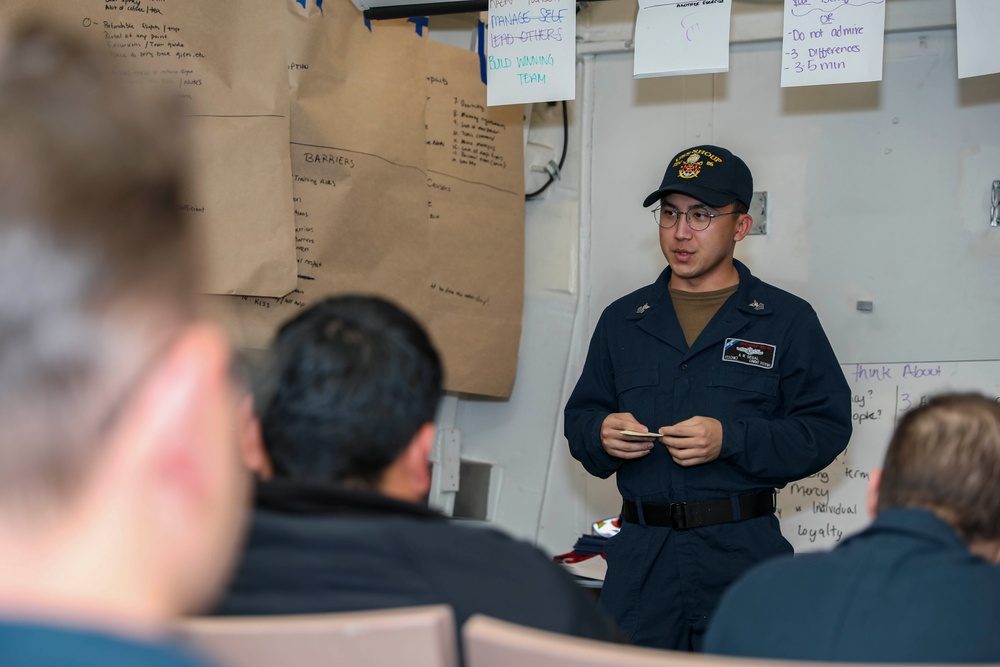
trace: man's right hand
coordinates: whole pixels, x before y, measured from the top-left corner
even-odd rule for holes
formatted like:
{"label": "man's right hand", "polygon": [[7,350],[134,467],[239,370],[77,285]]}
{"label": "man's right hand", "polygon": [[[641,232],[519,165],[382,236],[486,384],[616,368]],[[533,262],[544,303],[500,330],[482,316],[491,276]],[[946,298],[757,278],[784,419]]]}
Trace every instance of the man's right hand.
{"label": "man's right hand", "polygon": [[610,413],[603,422],[600,433],[602,446],[609,455],[624,459],[634,459],[644,457],[650,452],[657,441],[645,438],[623,435],[621,431],[626,430],[642,432],[648,432],[648,428],[637,422],[631,413]]}

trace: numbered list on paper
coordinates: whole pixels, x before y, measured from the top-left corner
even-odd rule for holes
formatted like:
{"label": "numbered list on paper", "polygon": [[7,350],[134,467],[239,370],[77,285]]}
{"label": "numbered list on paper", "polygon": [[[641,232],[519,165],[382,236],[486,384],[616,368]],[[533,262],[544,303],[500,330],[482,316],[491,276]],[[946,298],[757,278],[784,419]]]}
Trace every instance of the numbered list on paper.
{"label": "numbered list on paper", "polygon": [[781,87],[787,87],[874,81],[882,80],[885,0],[785,0],[784,12]]}
{"label": "numbered list on paper", "polygon": [[575,0],[490,0],[486,34],[487,106],[566,100],[575,98],[575,63],[576,27]]}

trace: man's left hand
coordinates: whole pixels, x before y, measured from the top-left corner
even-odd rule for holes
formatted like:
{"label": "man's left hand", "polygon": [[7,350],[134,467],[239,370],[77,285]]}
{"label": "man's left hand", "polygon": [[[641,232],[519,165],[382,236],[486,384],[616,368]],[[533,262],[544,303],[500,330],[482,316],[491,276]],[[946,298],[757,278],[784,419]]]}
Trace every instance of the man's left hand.
{"label": "man's left hand", "polygon": [[723,434],[722,423],[713,418],[700,416],[696,416],[671,426],[666,426],[659,429],[663,436],[658,440],[665,445],[674,461],[679,465],[687,467],[707,463],[718,458],[721,450]]}

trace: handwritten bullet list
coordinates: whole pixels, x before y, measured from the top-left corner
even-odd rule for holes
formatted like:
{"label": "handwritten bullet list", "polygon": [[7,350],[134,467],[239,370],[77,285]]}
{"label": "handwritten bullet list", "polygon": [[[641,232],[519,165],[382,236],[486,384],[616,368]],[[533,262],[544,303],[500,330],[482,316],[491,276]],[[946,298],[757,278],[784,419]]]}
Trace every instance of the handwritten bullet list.
{"label": "handwritten bullet list", "polygon": [[490,0],[487,30],[487,104],[493,105],[525,103],[575,98],[575,9],[573,0]]}
{"label": "handwritten bullet list", "polygon": [[885,8],[884,0],[786,0],[785,7],[781,83],[782,87],[874,81],[881,80]]}
{"label": "handwritten bullet list", "polygon": [[898,420],[903,414],[926,403],[931,396],[942,392],[975,390],[1000,400],[1000,359],[962,362],[911,362],[842,364],[841,368],[851,390],[851,412],[853,432],[846,450],[822,471],[788,484],[778,491],[776,510],[784,535],[798,552],[830,548],[849,535],[864,528],[870,519],[866,507],[866,495],[872,470],[881,467],[887,445]]}

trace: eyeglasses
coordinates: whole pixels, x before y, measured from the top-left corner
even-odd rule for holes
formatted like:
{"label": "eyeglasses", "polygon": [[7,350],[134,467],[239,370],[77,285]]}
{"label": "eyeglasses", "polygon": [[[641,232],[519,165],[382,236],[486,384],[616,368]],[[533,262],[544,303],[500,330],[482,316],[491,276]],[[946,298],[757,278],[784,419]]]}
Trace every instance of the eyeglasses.
{"label": "eyeglasses", "polygon": [[696,208],[683,211],[660,207],[651,210],[659,227],[667,229],[674,227],[682,216],[686,218],[688,226],[692,231],[702,231],[708,228],[714,218],[729,215],[738,215],[742,213],[735,211],[727,213],[712,214],[703,209]]}

